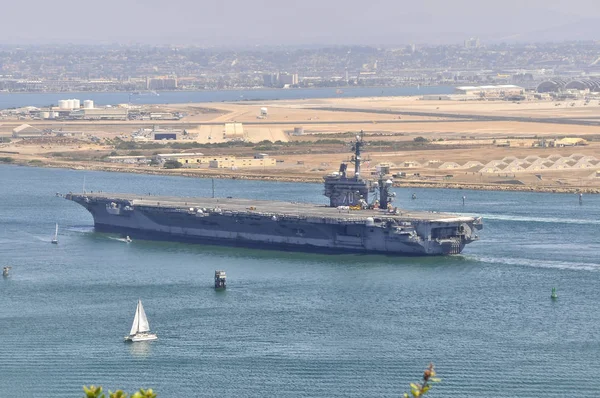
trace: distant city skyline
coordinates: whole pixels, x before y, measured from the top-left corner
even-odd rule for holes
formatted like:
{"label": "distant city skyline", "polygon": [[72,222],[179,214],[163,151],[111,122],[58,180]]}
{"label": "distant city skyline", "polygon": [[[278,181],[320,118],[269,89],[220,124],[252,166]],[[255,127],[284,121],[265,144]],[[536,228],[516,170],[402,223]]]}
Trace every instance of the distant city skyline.
{"label": "distant city skyline", "polygon": [[478,37],[482,43],[581,40],[600,40],[600,8],[595,0],[575,0],[568,2],[532,0],[525,1],[507,0],[500,2],[465,0],[452,1],[426,0],[420,2],[373,0],[367,3],[350,0],[308,0],[293,3],[273,0],[202,2],[175,0],[167,3],[154,0],[136,4],[130,1],[105,0],[101,3],[76,3],[71,7],[57,6],[38,0],[30,0],[26,8],[14,1],[2,6],[4,18],[0,28],[0,44],[106,44],[110,43],[133,44],[195,44],[201,46],[308,45],[398,45],[411,43],[424,44],[459,44],[470,37]]}

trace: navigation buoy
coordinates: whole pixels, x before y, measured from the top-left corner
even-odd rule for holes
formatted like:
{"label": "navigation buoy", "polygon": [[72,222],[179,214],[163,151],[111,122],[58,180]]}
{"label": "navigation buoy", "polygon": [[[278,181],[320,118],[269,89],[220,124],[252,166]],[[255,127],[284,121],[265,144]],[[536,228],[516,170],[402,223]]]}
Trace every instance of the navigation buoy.
{"label": "navigation buoy", "polygon": [[462,203],[464,207],[465,204],[466,196],[462,196]]}
{"label": "navigation buoy", "polygon": [[582,192],[581,194],[580,192],[579,197],[579,204],[581,205],[583,202]]}
{"label": "navigation buoy", "polygon": [[412,195],[412,198],[413,200],[417,198],[417,196],[414,192]]}
{"label": "navigation buoy", "polygon": [[554,287],[552,288],[551,299],[553,299],[554,300],[558,298],[558,296],[556,292],[556,288]]}

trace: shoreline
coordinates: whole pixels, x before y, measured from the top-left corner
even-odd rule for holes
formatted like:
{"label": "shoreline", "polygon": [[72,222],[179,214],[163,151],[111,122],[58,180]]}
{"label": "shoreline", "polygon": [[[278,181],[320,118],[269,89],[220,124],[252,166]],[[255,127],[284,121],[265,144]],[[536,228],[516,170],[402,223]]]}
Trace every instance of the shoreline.
{"label": "shoreline", "polygon": [[[96,171],[141,174],[163,176],[173,176],[208,179],[213,178],[218,179],[251,180],[275,182],[310,183],[323,183],[323,177],[301,176],[285,176],[242,174],[232,174],[219,172],[211,173],[200,173],[183,169],[148,169],[120,167],[111,167],[102,165],[78,163],[70,166],[58,163],[32,163],[16,161],[9,163],[0,163],[1,164],[30,167],[69,169],[79,171]],[[543,193],[586,194],[600,194],[600,188],[584,187],[573,187],[537,186],[502,184],[466,183],[427,181],[401,180],[395,179],[393,186],[397,188],[453,189],[462,190],[469,190],[526,192]]]}
{"label": "shoreline", "polygon": [[[207,92],[217,92],[254,91],[258,92],[263,91],[270,91],[317,90],[325,90],[338,89],[342,90],[363,89],[395,89],[421,87],[448,87],[453,88],[460,84],[449,84],[445,85],[420,83],[413,84],[384,86],[371,85],[357,86],[328,86],[306,87],[291,87],[287,88],[269,87],[252,87],[201,89],[197,88],[191,89],[169,90],[134,90],[134,92],[148,93],[149,92],[155,92],[159,94],[174,93]],[[29,94],[55,94],[78,93],[101,94],[109,94],[132,93],[132,90],[101,91],[93,90],[87,91],[73,90],[71,91],[0,91],[0,95]]]}
{"label": "shoreline", "polygon": [[[115,105],[121,103],[131,103],[135,105],[183,105],[193,103],[219,103],[224,102],[241,103],[257,101],[299,100],[314,99],[312,100],[339,98],[365,98],[380,97],[417,96],[424,94],[449,94],[454,92],[454,86],[446,85],[399,85],[397,86],[360,86],[326,87],[272,88],[263,87],[257,88],[243,88],[176,90],[154,91],[159,95],[149,94],[151,91],[144,91],[139,94],[134,94],[130,91],[83,91],[79,90],[59,92],[54,91],[42,92],[6,92],[0,93],[0,109],[6,109],[15,107],[34,106],[43,107],[56,102],[65,96],[81,97],[93,100],[96,105]],[[341,89],[341,93],[336,92]]]}

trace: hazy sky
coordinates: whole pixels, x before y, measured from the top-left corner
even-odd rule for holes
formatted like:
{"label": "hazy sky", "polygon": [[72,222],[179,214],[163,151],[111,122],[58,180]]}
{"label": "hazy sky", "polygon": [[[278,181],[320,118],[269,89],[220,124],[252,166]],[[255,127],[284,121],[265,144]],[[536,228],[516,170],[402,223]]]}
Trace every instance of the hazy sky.
{"label": "hazy sky", "polygon": [[549,41],[579,39],[600,39],[600,0],[573,0],[567,1],[545,0],[409,0],[314,0],[296,1],[274,0],[173,0],[169,1],[147,0],[55,1],[29,0],[25,2],[5,1],[0,9],[0,43],[20,44],[49,43],[103,43],[196,44],[204,46],[274,44],[358,44],[387,45],[413,43],[459,43],[469,36],[477,36],[486,42],[512,41]]}

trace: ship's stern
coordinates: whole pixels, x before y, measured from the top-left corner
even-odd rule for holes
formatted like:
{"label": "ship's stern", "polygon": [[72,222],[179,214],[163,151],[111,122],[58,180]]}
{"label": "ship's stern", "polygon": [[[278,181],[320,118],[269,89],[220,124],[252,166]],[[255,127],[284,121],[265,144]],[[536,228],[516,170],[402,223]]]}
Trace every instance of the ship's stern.
{"label": "ship's stern", "polygon": [[455,217],[457,218],[444,219],[432,221],[429,229],[427,250],[428,254],[434,254],[449,255],[460,254],[466,245],[480,239],[478,233],[483,227],[482,217]]}

